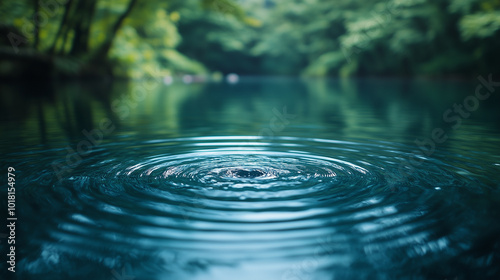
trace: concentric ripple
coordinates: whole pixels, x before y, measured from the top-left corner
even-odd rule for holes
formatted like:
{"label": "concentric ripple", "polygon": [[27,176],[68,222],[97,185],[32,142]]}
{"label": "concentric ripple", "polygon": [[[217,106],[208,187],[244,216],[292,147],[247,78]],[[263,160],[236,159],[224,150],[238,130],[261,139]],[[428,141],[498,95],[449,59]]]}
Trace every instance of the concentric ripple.
{"label": "concentric ripple", "polygon": [[[50,254],[67,254],[91,257],[109,246],[110,254],[126,255],[135,262],[139,259],[161,266],[166,271],[211,264],[237,266],[250,262],[259,262],[281,270],[280,279],[308,279],[304,275],[322,272],[347,277],[350,267],[365,267],[360,275],[376,272],[398,275],[406,262],[422,265],[453,258],[472,248],[474,237],[469,211],[464,211],[470,197],[492,191],[488,184],[467,175],[469,171],[456,158],[446,163],[436,158],[422,158],[422,166],[402,174],[401,159],[411,155],[409,147],[387,143],[363,143],[286,137],[269,140],[256,137],[202,137],[151,141],[133,144],[111,144],[88,156],[82,165],[41,193],[28,186],[24,191],[25,199],[32,200],[32,211],[41,211],[58,218],[50,221],[39,241]],[[307,260],[315,260],[298,270],[293,268]],[[65,215],[50,213],[51,209],[64,209]],[[52,240],[54,245],[48,249],[46,240]]]}

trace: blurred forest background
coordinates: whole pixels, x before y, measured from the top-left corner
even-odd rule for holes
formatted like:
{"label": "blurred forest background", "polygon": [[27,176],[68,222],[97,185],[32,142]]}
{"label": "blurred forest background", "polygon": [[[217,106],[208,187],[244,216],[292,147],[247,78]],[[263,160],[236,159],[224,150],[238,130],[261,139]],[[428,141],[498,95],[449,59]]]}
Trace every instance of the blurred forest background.
{"label": "blurred forest background", "polygon": [[43,78],[87,77],[107,77],[140,78],[146,75],[152,75],[165,77],[179,75],[219,76],[229,73],[244,75],[291,75],[314,76],[414,76],[437,77],[474,77],[481,73],[499,73],[500,27],[500,0],[229,0],[20,0],[0,2],[0,76],[7,79],[32,77]]}

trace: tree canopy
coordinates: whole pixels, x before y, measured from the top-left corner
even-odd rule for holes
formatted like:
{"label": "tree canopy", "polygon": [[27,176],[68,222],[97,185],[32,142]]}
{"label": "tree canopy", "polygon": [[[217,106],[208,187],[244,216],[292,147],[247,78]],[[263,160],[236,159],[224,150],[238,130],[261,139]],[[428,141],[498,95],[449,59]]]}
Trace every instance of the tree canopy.
{"label": "tree canopy", "polygon": [[[152,69],[159,75],[225,73],[232,72],[251,75],[359,76],[368,75],[413,76],[417,75],[438,76],[472,76],[480,72],[498,73],[500,41],[500,0],[340,0],[336,1],[318,0],[172,0],[168,1],[146,0],[22,0],[18,1],[3,1],[0,5],[0,57],[14,60],[38,59],[54,67],[61,73],[74,74],[89,73],[127,77],[140,77]],[[16,68],[12,63],[0,62],[0,74]]]}

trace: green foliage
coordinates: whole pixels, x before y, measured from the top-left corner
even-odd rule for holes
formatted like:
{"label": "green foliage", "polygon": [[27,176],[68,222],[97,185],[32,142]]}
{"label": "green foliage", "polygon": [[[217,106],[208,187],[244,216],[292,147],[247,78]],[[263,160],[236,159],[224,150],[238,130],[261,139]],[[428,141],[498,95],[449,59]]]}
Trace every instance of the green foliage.
{"label": "green foliage", "polygon": [[145,5],[136,10],[125,23],[122,29],[116,36],[114,45],[110,52],[110,58],[118,62],[114,72],[121,76],[127,76],[138,78],[149,72],[148,69],[160,69],[161,75],[172,75],[175,73],[184,73],[197,74],[206,73],[206,69],[201,64],[190,59],[180,53],[175,49],[181,39],[174,21],[178,16],[175,11],[169,14],[166,6],[162,10],[152,5]]}
{"label": "green foliage", "polygon": [[322,55],[316,59],[303,71],[306,76],[327,76],[333,73],[331,71],[339,71],[341,67],[345,61],[346,57],[342,52],[336,51],[326,53]]}
{"label": "green foliage", "polygon": [[[263,56],[274,57],[279,56],[291,73],[301,73],[307,76],[350,75],[441,75],[456,74],[473,75],[480,71],[498,72],[493,61],[477,67],[480,57],[493,54],[490,46],[498,45],[498,32],[500,20],[499,11],[500,1],[496,0],[483,1],[469,0],[440,0],[436,1],[424,0],[395,0],[383,1],[379,0],[363,1],[351,0],[331,1],[310,0],[306,1],[283,1],[277,4],[266,31],[257,47],[258,53]],[[303,67],[299,64],[292,65],[289,61],[297,61],[298,57],[306,58],[307,67]],[[274,71],[280,72],[280,67]]]}
{"label": "green foliage", "polygon": [[482,38],[486,38],[494,36],[500,29],[500,11],[495,11],[491,12],[481,12],[470,15],[467,15],[462,18],[460,22],[460,27],[461,33],[464,39],[468,40],[475,37]]}
{"label": "green foliage", "polygon": [[[94,67],[103,67],[112,62],[114,76],[140,77],[147,73],[146,69],[157,69],[153,72],[162,74],[187,73],[198,74],[207,72],[204,66],[180,53],[176,49],[181,40],[176,24],[181,16],[177,11],[170,9],[166,1],[127,0],[108,1],[100,0],[76,0],[63,3],[55,2],[53,6],[47,7],[44,2],[24,0],[16,3],[9,1],[0,3],[0,12],[6,17],[2,17],[0,25],[7,25],[11,29],[16,31],[21,38],[25,38],[28,45],[36,49],[42,54],[56,55],[55,64],[57,69],[71,75],[78,75],[81,70],[87,69],[92,72]],[[69,59],[59,59],[65,56]],[[34,18],[40,19],[37,23]]]}
{"label": "green foliage", "polygon": [[80,64],[112,61],[114,75],[140,77],[150,69],[157,69],[160,75],[201,74],[216,70],[224,73],[323,76],[384,75],[475,75],[480,72],[498,73],[499,58],[496,51],[500,48],[500,0],[340,0],[336,1],[316,0],[141,0],[75,0],[61,5],[39,24],[39,33],[34,32],[33,13],[48,13],[41,5],[37,8],[32,0],[0,2],[0,27],[7,26],[6,30],[17,30],[28,39],[28,44],[43,53],[70,58]]}
{"label": "green foliage", "polygon": [[255,73],[258,68],[258,62],[254,59],[256,58],[251,52],[251,48],[259,38],[259,29],[260,21],[254,17],[251,9],[242,18],[239,12],[233,13],[228,12],[238,11],[231,8],[223,8],[222,3],[227,3],[224,1],[214,6],[205,6],[207,9],[200,9],[198,0],[185,0],[172,3],[172,8],[177,9],[181,15],[178,25],[178,29],[182,37],[182,41],[179,46],[178,50],[189,57],[202,62],[209,70],[214,71],[245,73]]}
{"label": "green foliage", "polygon": [[239,19],[244,19],[245,17],[245,12],[242,10],[240,6],[230,0],[201,0],[202,4],[202,6],[206,9],[213,10],[222,14],[228,15],[232,15],[238,18]]}

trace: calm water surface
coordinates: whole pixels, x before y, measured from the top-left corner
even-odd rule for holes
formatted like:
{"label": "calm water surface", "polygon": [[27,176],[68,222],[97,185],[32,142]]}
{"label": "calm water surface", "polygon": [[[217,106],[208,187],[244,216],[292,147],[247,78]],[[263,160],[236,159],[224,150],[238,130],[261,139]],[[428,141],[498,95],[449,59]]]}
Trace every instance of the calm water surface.
{"label": "calm water surface", "polygon": [[[68,83],[46,86],[30,82],[20,85],[1,85],[1,135],[2,169],[5,175],[9,166],[16,168],[16,279],[277,279],[282,280],[351,279],[498,279],[500,258],[500,88],[488,95],[486,90],[476,97],[475,90],[480,83],[388,80],[302,80],[287,78],[242,78],[238,84],[217,83],[166,84],[154,79],[128,83]],[[7,236],[2,229],[2,276],[13,276],[6,269]],[[1,208],[7,210],[7,190],[3,187]]]}

